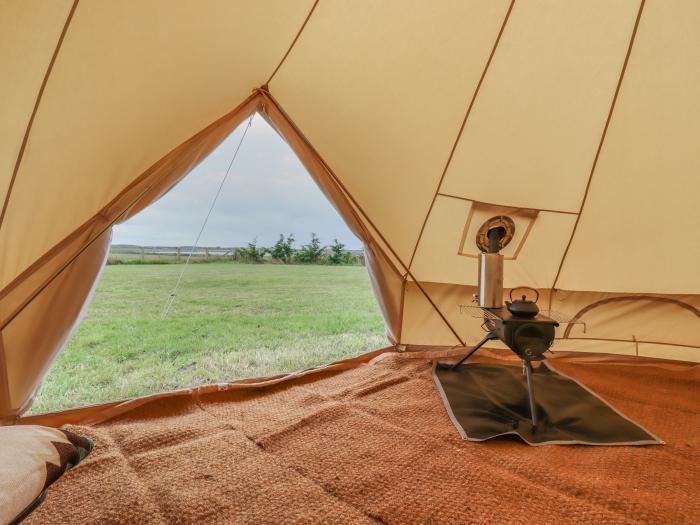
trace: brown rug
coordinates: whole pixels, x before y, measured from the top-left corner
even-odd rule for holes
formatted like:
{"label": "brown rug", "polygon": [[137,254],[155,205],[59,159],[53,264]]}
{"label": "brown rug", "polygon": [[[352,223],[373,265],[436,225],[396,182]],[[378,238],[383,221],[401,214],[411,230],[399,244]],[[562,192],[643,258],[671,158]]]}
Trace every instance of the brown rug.
{"label": "brown rug", "polygon": [[556,368],[584,383],[621,411],[664,439],[668,445],[647,447],[528,446],[508,438],[479,443],[464,441],[451,424],[432,378],[430,361],[386,354],[374,362],[340,373],[328,372],[257,391],[232,391],[208,394],[197,399],[180,396],[155,400],[105,424],[71,428],[94,438],[96,447],[84,463],[57,482],[48,492],[45,502],[30,516],[26,523],[249,523],[253,524],[340,523],[697,523],[700,512],[700,367],[689,365],[656,366],[648,361],[623,364],[583,359],[556,358]]}

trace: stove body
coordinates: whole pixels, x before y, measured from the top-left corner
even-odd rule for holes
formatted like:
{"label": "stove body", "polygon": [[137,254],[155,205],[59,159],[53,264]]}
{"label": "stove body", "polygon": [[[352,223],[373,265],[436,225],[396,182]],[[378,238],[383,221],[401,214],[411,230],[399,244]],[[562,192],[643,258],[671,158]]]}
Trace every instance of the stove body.
{"label": "stove body", "polygon": [[524,318],[511,314],[505,307],[484,309],[487,329],[505,344],[517,355],[524,360],[540,360],[545,359],[543,355],[553,344],[555,336],[555,328],[559,325],[556,321],[538,313],[532,318]]}

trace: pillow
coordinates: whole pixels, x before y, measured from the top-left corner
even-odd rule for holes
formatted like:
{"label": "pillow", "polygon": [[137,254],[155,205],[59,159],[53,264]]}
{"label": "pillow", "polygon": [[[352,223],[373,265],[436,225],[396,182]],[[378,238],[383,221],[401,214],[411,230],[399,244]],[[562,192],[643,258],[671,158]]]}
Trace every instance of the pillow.
{"label": "pillow", "polygon": [[15,426],[0,426],[0,525],[10,523],[24,515],[40,502],[45,489],[62,475],[80,462],[93,449],[93,441],[89,438],[79,436],[69,431],[33,425],[17,425]]}

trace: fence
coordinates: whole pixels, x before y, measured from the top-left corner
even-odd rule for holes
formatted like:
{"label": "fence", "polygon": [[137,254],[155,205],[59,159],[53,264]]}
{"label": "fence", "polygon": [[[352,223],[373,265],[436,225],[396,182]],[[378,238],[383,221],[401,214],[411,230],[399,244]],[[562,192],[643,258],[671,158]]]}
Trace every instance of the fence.
{"label": "fence", "polygon": [[[191,253],[191,262],[237,261],[241,260],[240,253],[241,247],[201,246],[196,247],[188,246],[145,246],[116,244],[110,247],[108,264],[141,263],[184,263]],[[356,258],[358,264],[364,265],[364,250],[347,250]],[[271,257],[267,254],[266,259],[272,261]]]}

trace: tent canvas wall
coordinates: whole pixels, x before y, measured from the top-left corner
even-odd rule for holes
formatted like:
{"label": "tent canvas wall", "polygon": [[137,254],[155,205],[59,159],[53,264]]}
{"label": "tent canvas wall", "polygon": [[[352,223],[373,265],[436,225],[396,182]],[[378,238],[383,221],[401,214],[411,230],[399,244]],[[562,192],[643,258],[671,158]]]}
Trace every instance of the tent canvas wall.
{"label": "tent canvas wall", "polygon": [[0,70],[6,80],[0,87],[0,420],[12,423],[23,413],[80,316],[104,262],[112,226],[148,206],[182,178],[253,111],[261,113],[290,144],[329,199],[365,245],[369,272],[392,345],[466,345],[480,340],[479,321],[460,314],[458,305],[469,302],[476,286],[475,230],[489,216],[506,213],[516,220],[516,236],[506,252],[505,287],[528,285],[539,289],[546,306],[587,323],[562,327],[555,349],[611,353],[700,361],[700,241],[698,237],[700,181],[700,101],[696,87],[700,82],[700,4],[689,0],[641,0],[570,2],[523,0],[475,0],[430,2],[325,0],[81,2],[81,0],[31,1],[0,3]]}

